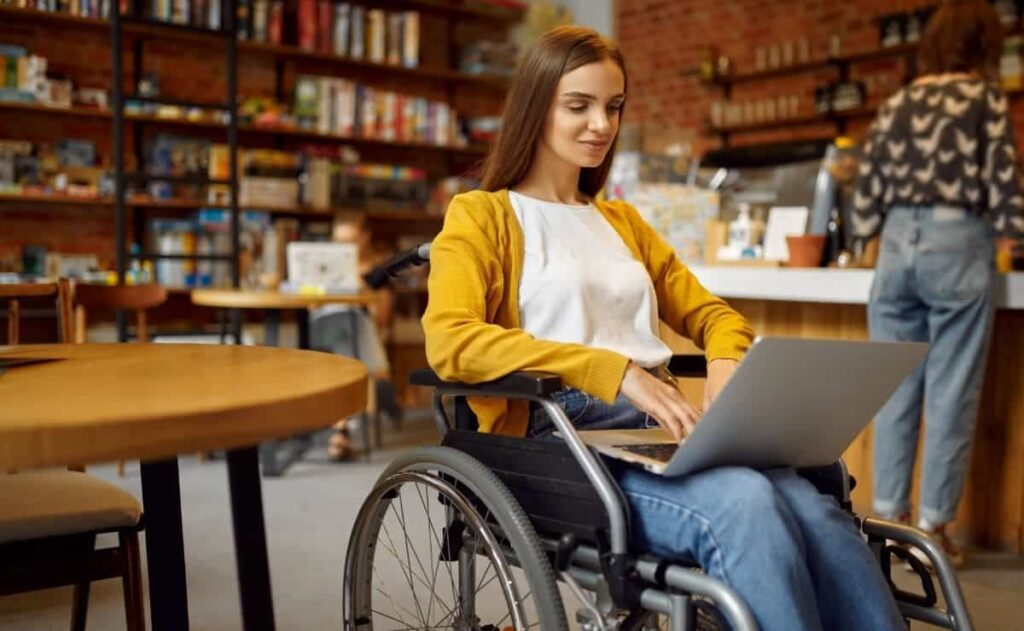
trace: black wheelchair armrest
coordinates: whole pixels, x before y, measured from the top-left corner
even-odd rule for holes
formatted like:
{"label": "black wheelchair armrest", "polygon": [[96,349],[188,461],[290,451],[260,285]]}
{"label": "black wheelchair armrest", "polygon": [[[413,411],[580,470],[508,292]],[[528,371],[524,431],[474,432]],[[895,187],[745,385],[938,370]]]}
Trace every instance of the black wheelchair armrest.
{"label": "black wheelchair armrest", "polygon": [[[548,373],[534,372],[514,372],[492,381],[474,384],[446,381],[440,378],[432,369],[423,368],[412,371],[409,380],[411,384],[445,390],[475,391],[482,396],[547,396],[563,388],[563,383],[559,377]],[[708,374],[704,355],[673,355],[668,366],[669,372],[678,377],[695,378],[703,378]]]}
{"label": "black wheelchair armrest", "polygon": [[707,364],[704,356],[697,354],[687,354],[683,355],[673,355],[669,362],[668,369],[671,374],[677,377],[690,378],[705,378],[707,375]]}
{"label": "black wheelchair armrest", "polygon": [[410,376],[410,384],[435,388],[444,395],[446,391],[471,391],[482,396],[532,396],[545,397],[563,388],[563,383],[559,377],[548,373],[532,372],[515,372],[492,381],[474,384],[447,381],[443,380],[430,368],[422,368],[413,371]]}

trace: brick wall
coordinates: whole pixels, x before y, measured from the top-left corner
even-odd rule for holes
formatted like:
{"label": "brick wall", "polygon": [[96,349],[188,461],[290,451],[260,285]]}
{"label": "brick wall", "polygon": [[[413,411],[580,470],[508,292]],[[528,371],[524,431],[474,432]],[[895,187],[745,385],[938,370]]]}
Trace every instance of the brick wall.
{"label": "brick wall", "polygon": [[[825,57],[831,35],[838,34],[844,54],[877,49],[878,34],[875,16],[935,4],[934,0],[616,0],[616,35],[628,63],[630,91],[626,120],[661,129],[675,128],[692,137],[696,150],[717,144],[717,139],[702,132],[713,100],[722,98],[722,89],[702,84],[698,77],[684,72],[697,68],[710,45],[731,58],[735,71],[754,71],[756,46],[808,39],[812,58]],[[732,98],[741,101],[781,94],[800,94],[803,113],[811,114],[814,86],[836,78],[836,70],[827,70],[735,86]],[[902,62],[887,60],[855,65],[851,78],[866,78],[874,85],[868,100],[873,105],[899,86],[904,72]],[[734,145],[835,134],[834,125],[814,125],[769,132],[735,134]],[[1014,100],[1014,116],[1018,133],[1024,129],[1024,100]],[[848,133],[860,137],[871,119],[851,120]]]}

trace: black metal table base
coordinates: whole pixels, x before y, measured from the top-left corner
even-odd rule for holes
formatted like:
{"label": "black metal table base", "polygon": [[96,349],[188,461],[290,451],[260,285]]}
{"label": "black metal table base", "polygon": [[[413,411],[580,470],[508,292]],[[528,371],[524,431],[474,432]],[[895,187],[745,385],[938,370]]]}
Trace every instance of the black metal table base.
{"label": "black metal table base", "polygon": [[[188,631],[189,625],[179,474],[177,459],[143,463],[141,467],[150,607],[153,631]],[[274,631],[275,627],[257,447],[227,451],[227,459],[234,538],[244,631]]]}
{"label": "black metal table base", "polygon": [[235,547],[244,631],[273,631],[275,627],[259,469],[257,447],[228,451],[227,456]]}
{"label": "black metal table base", "polygon": [[150,606],[153,631],[188,631],[189,627],[178,463],[176,459],[140,463],[144,511],[147,565],[148,571]]}

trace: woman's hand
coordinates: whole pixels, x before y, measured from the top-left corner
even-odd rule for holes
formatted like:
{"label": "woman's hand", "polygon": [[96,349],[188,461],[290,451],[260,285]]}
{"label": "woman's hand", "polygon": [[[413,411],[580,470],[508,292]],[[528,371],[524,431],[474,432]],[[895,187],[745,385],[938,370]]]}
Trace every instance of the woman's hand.
{"label": "woman's hand", "polygon": [[639,410],[653,417],[661,427],[670,433],[676,441],[680,441],[697,424],[702,412],[693,407],[677,388],[663,382],[636,364],[629,363],[619,391]]}
{"label": "woman's hand", "polygon": [[707,370],[707,378],[704,387],[704,394],[703,409],[707,410],[720,393],[732,376],[739,364],[738,360],[728,359],[715,359],[708,363]]}

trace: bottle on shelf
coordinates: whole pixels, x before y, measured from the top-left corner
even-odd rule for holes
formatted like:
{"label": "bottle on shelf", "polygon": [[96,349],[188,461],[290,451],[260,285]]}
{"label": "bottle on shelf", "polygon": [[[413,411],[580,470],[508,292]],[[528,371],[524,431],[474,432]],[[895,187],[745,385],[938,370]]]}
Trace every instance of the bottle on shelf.
{"label": "bottle on shelf", "polygon": [[730,248],[740,251],[752,245],[752,221],[750,213],[750,205],[746,203],[740,203],[738,206],[739,216],[729,224],[729,239],[728,244]]}
{"label": "bottle on shelf", "polygon": [[838,204],[834,204],[831,210],[825,232],[825,245],[823,251],[821,267],[827,267],[832,266],[838,262],[845,249],[845,233],[841,210]]}

